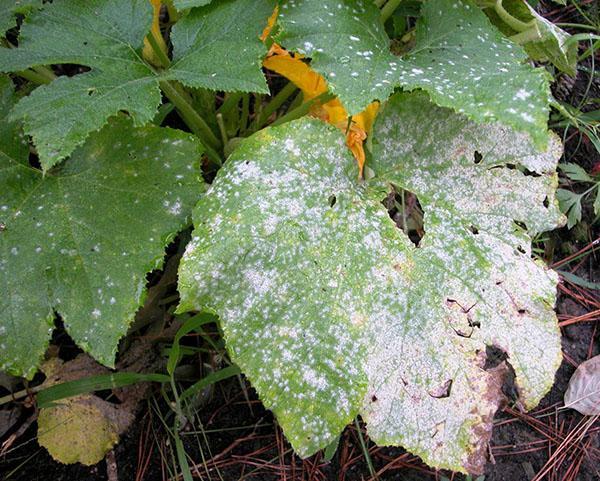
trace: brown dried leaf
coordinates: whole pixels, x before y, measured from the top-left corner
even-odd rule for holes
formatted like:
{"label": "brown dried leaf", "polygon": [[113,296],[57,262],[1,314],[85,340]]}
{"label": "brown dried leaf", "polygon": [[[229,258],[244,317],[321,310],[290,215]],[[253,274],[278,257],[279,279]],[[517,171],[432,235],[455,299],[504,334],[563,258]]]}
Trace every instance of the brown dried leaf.
{"label": "brown dried leaf", "polygon": [[566,407],[576,410],[582,414],[591,416],[596,415],[600,415],[600,355],[598,355],[580,364],[570,380],[569,385],[564,397],[565,408]]}

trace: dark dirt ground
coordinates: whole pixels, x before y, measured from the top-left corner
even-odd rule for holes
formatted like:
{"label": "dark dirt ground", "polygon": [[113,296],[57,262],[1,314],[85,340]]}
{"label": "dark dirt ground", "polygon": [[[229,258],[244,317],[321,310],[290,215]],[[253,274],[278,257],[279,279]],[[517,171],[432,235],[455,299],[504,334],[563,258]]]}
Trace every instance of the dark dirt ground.
{"label": "dark dirt ground", "polygon": [[[600,352],[600,290],[589,290],[564,282],[559,287],[557,310],[562,327],[564,360],[551,391],[533,412],[523,413],[510,403],[497,413],[485,477],[485,481],[585,481],[600,480],[600,422],[596,419],[582,434],[578,428],[589,419],[571,410],[559,410],[569,380],[578,364]],[[324,462],[321,453],[305,461],[294,456],[270,413],[265,411],[250,387],[243,389],[235,377],[216,386],[207,402],[198,413],[205,434],[198,434],[199,421],[185,427],[184,444],[193,464],[192,471],[197,479],[231,481],[235,480],[272,481],[372,480],[355,426],[349,426],[342,435],[338,449],[330,462]],[[119,481],[152,481],[181,479],[173,476],[172,442],[159,413],[170,423],[169,410],[158,393],[140,411],[137,421],[114,450]],[[0,448],[0,480],[24,481],[102,481],[108,479],[106,460],[91,468],[80,465],[65,466],[55,462],[36,442],[36,426],[35,422],[7,449]],[[378,479],[403,481],[464,480],[464,476],[434,471],[400,448],[379,448],[369,443],[369,451]],[[551,234],[546,246],[547,258],[556,262],[584,248],[600,236],[600,226],[586,224],[571,232],[564,228]],[[555,97],[576,106],[590,85],[589,97],[600,99],[600,79],[580,72],[576,80],[561,79],[554,88]],[[589,171],[600,167],[600,156],[591,143],[571,129],[565,136],[565,161],[578,163]],[[600,282],[600,243],[579,262],[561,266],[593,282]],[[22,404],[19,421],[0,441],[4,442],[36,412],[31,405]],[[593,219],[593,213],[586,211],[583,219]],[[0,396],[6,392],[0,387]]]}

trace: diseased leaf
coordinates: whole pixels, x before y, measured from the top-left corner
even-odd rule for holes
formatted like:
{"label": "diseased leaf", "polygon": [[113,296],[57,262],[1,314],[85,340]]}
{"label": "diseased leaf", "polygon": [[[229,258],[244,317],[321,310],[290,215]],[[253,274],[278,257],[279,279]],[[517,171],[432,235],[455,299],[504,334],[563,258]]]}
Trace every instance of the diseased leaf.
{"label": "diseased leaf", "polygon": [[46,174],[28,165],[28,148],[16,125],[5,121],[6,111],[12,104],[10,82],[3,78],[0,147],[0,182],[3,188],[0,206],[0,291],[6,294],[0,297],[0,370],[29,377],[33,376],[53,330],[55,313],[60,314],[69,333],[78,345],[102,363],[112,367],[119,339],[125,332],[144,296],[146,272],[161,266],[165,246],[185,224],[191,207],[202,189],[196,169],[201,152],[199,144],[188,134],[158,127],[134,128],[129,120],[119,117],[98,133],[92,135],[85,145],[74,152],[71,159],[62,166]]}
{"label": "diseased leaf", "polygon": [[282,2],[277,22],[281,29],[275,39],[286,49],[296,51],[312,58],[311,67],[324,76],[332,92],[336,94],[350,115],[356,114],[362,111],[375,99],[384,100],[391,94],[398,78],[399,60],[389,50],[389,40],[380,19],[380,11],[372,2],[360,0],[291,0]]}
{"label": "diseased leaf", "polygon": [[592,416],[596,416],[600,415],[600,355],[599,355],[585,361],[579,365],[571,378],[566,392],[564,398],[564,406],[576,410],[582,414]]}
{"label": "diseased leaf", "polygon": [[389,51],[389,40],[379,18],[379,11],[371,2],[360,0],[290,0],[283,2],[278,20],[281,30],[276,40],[286,48],[298,51],[312,58],[311,66],[325,77],[332,91],[337,94],[350,114],[359,112],[374,99],[385,100],[396,85],[411,89],[421,88],[427,91],[435,103],[458,111],[477,121],[498,121],[530,134],[538,148],[546,148],[548,140],[547,123],[549,108],[549,77],[543,69],[535,69],[526,64],[527,57],[522,48],[506,39],[490,22],[484,14],[470,3],[459,0],[429,0],[422,5],[421,14],[416,26],[416,43],[412,51],[403,58],[396,57]]}
{"label": "diseased leaf", "polygon": [[[134,413],[122,404],[114,404],[91,394],[84,394],[59,401],[55,406],[40,409],[38,417],[38,443],[46,449],[54,459],[65,464],[81,463],[85,465],[93,465],[102,460],[107,452],[118,442],[119,436],[133,421]],[[43,385],[49,387],[61,382],[72,381],[96,374],[108,372],[90,358],[80,354],[74,359],[65,363],[57,358],[51,358],[41,366],[47,378]]]}
{"label": "diseased leaf", "polygon": [[[23,119],[26,133],[32,135],[43,169],[47,170],[65,158],[93,132],[101,128],[110,117],[123,109],[129,113],[137,127],[152,121],[162,100],[158,84],[161,79],[176,79],[191,87],[266,92],[266,86],[261,70],[261,57],[267,51],[258,38],[272,9],[271,1],[223,0],[212,6],[194,10],[177,24],[173,31],[174,61],[171,70],[160,74],[141,59],[144,40],[152,25],[152,7],[148,0],[56,0],[28,17],[21,30],[18,49],[0,49],[0,71],[11,72],[38,65],[70,63],[90,67],[91,71],[71,77],[61,77],[50,84],[41,86],[17,104],[13,117]],[[248,22],[238,22],[237,9],[248,9]]]}
{"label": "diseased leaf", "polygon": [[[200,87],[217,90],[268,93],[266,82],[261,70],[261,62],[268,50],[259,38],[275,5],[274,0],[220,0],[205,7],[194,9],[174,26],[172,34],[173,49],[173,62],[168,74],[168,78],[174,78],[191,87]],[[239,15],[243,11],[243,21]]]}
{"label": "diseased leaf", "polygon": [[421,14],[416,27],[416,43],[414,49],[404,58],[405,62],[400,78],[400,85],[408,89],[419,88],[426,90],[437,105],[452,108],[476,121],[484,122],[497,121],[529,134],[539,149],[545,149],[549,138],[547,127],[550,93],[549,84],[550,76],[541,68],[536,69],[527,64],[527,56],[521,47],[508,40],[494,27],[483,13],[468,1],[454,0],[429,0],[422,5]]}
{"label": "diseased leaf", "polygon": [[41,6],[42,2],[41,0],[0,0],[0,37],[4,37],[6,31],[16,26],[16,14],[27,14],[34,8]]}
{"label": "diseased leaf", "polygon": [[[339,132],[317,121],[304,119],[259,132],[236,149],[194,211],[195,230],[179,270],[180,310],[205,309],[219,314],[230,355],[248,376],[267,407],[273,410],[296,452],[305,457],[330,444],[349,421],[359,414],[367,421],[370,437],[380,444],[401,445],[435,467],[481,473],[494,416],[502,395],[503,364],[495,370],[484,370],[486,345],[504,349],[515,371],[522,404],[533,408],[550,387],[561,358],[559,333],[553,308],[557,275],[530,257],[530,235],[559,225],[563,220],[554,198],[560,143],[553,137],[548,153],[537,154],[526,136],[497,125],[478,125],[447,109],[435,107],[424,94],[404,94],[392,98],[375,124],[372,168],[375,176],[365,183],[358,182],[353,161]],[[425,211],[425,236],[417,248],[393,223],[381,203],[390,182],[416,193]]]}

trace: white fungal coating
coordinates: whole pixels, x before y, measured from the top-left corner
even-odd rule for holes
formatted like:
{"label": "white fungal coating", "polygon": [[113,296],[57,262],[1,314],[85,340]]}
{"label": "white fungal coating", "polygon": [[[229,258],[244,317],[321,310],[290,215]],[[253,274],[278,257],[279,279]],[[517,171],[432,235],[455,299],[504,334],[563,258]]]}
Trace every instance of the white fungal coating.
{"label": "white fungal coating", "polygon": [[[195,231],[180,268],[181,309],[210,309],[219,315],[232,358],[248,376],[267,407],[274,411],[288,439],[302,457],[326,446],[358,412],[367,420],[370,436],[381,444],[401,444],[437,467],[475,471],[480,470],[493,416],[500,399],[501,372],[483,371],[485,345],[495,345],[506,351],[516,372],[524,404],[533,406],[550,386],[561,355],[554,311],[556,276],[530,259],[528,233],[514,229],[516,219],[539,231],[562,222],[554,202],[552,178],[559,150],[540,155],[523,143],[528,139],[496,126],[488,126],[486,140],[476,141],[474,124],[447,110],[434,107],[423,94],[405,94],[389,102],[374,132],[374,179],[365,184],[358,182],[355,163],[337,130],[316,120],[303,119],[255,134],[235,151],[195,210]],[[385,183],[393,182],[418,194],[425,211],[426,234],[418,248],[393,224],[380,201]],[[531,177],[505,165],[512,163],[539,171],[540,177]],[[476,164],[472,158],[477,148],[484,159]],[[517,182],[527,177],[528,189]]]}

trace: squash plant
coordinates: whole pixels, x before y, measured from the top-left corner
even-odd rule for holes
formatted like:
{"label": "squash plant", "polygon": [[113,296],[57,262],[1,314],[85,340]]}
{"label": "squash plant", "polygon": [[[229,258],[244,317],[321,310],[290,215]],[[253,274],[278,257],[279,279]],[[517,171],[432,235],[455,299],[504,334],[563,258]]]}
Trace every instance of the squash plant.
{"label": "squash plant", "polygon": [[[562,356],[554,306],[557,275],[531,256],[531,237],[564,224],[555,196],[561,143],[547,128],[550,74],[527,57],[550,62],[566,71],[573,68],[573,41],[519,0],[474,3],[469,0],[424,0],[392,40],[386,31],[401,1],[353,0],[133,0],[2,1],[2,32],[20,23],[5,34],[0,55],[0,107],[0,369],[30,378],[37,371],[59,314],[76,344],[106,366],[113,367],[117,349],[145,295],[145,275],[162,264],[165,246],[193,219],[194,231],[179,269],[180,312],[205,310],[217,314],[231,356],[275,415],[296,452],[304,458],[329,445],[357,414],[366,421],[370,437],[379,444],[403,446],[432,466],[480,474],[507,366],[486,367],[486,346],[502,349],[515,375],[521,405],[532,409],[550,388]],[[392,191],[411,198],[422,213],[418,246],[392,222],[381,200]],[[203,181],[202,167],[219,171],[210,187]],[[287,77],[288,85],[271,82],[272,100],[265,74]],[[160,127],[166,118],[179,129]]]}

